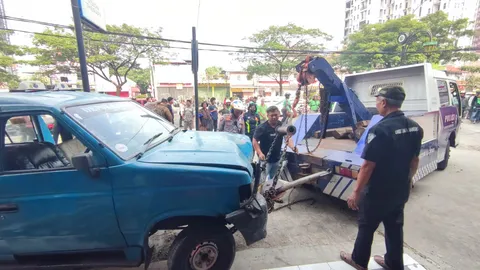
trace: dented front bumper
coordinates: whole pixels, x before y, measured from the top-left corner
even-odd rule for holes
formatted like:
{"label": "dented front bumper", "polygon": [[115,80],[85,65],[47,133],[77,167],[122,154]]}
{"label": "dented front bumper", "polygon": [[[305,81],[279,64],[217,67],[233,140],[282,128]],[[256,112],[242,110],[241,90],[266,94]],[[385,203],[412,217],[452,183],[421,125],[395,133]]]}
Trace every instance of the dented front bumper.
{"label": "dented front bumper", "polygon": [[236,229],[241,232],[248,246],[256,242],[265,238],[267,234],[267,230],[266,229],[268,217],[267,204],[265,198],[261,194],[255,193],[254,199],[242,208],[227,215],[226,218],[227,222],[233,224]]}

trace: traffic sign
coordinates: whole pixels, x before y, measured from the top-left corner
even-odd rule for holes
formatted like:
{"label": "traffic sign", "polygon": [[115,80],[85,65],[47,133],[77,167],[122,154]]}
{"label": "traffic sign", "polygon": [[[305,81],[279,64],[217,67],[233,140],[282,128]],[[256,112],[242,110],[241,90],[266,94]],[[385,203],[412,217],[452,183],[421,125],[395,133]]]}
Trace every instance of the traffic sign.
{"label": "traffic sign", "polygon": [[102,31],[106,31],[106,25],[105,14],[103,4],[104,0],[78,0],[79,9],[81,18],[83,23],[96,30]]}

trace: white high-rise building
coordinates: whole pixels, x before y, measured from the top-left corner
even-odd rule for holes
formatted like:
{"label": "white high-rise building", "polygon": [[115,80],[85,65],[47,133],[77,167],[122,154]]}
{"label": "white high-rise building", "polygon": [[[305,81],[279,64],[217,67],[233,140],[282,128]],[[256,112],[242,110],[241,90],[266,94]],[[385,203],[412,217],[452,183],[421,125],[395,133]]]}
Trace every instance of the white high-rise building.
{"label": "white high-rise building", "polygon": [[[346,36],[359,30],[363,24],[368,24],[383,23],[391,19],[396,19],[409,14],[414,14],[418,19],[441,10],[448,14],[450,20],[454,20],[462,18],[467,18],[471,21],[475,21],[476,17],[476,12],[479,0],[346,0],[345,23],[344,35]],[[472,39],[466,38],[458,41],[459,46],[470,46],[472,43]],[[474,24],[468,26],[473,30]]]}

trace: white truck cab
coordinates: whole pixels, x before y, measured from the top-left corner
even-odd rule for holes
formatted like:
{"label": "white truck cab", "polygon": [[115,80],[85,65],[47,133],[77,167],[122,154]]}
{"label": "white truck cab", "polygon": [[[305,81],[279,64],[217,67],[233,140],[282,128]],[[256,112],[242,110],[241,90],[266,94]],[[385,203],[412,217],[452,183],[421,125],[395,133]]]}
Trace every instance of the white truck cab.
{"label": "white truck cab", "polygon": [[426,162],[429,167],[426,174],[436,169],[445,169],[448,163],[450,146],[455,148],[458,144],[458,131],[460,126],[461,100],[456,80],[447,76],[445,72],[432,69],[430,62],[394,68],[355,74],[347,75],[344,82],[356,93],[360,101],[367,107],[375,107],[375,96],[379,89],[388,86],[402,86],[406,93],[406,99],[402,106],[402,110],[408,116],[420,124],[424,130],[423,144],[430,149],[421,158],[432,156]]}

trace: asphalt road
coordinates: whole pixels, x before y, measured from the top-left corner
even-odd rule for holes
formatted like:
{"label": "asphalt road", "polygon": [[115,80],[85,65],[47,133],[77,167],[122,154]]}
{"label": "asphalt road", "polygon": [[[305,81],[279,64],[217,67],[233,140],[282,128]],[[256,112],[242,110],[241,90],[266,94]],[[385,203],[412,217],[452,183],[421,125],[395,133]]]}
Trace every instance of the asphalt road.
{"label": "asphalt road", "polygon": [[[480,201],[480,178],[478,173],[480,157],[480,126],[464,122],[461,132],[461,145],[456,149],[452,149],[450,164],[444,172],[434,172],[416,184],[406,208],[404,232],[405,236],[404,251],[428,269],[480,269],[480,261],[477,254],[480,249],[480,213],[478,205]],[[246,247],[242,238],[237,235],[237,256],[232,270],[260,269],[326,262],[339,260],[339,250],[351,251],[357,230],[356,223],[356,213],[347,209],[344,203],[325,196],[316,191],[304,189],[295,189],[291,197],[291,201],[303,198],[313,198],[316,202],[312,205],[305,203],[296,204],[290,209],[284,208],[269,215],[268,237],[264,240]],[[383,226],[376,233],[372,254],[384,254]],[[151,238],[152,243],[163,246],[162,233]],[[161,261],[151,265],[150,269],[166,269],[166,263]],[[155,257],[159,260],[164,258],[166,248]],[[172,240],[172,234],[166,235]]]}

